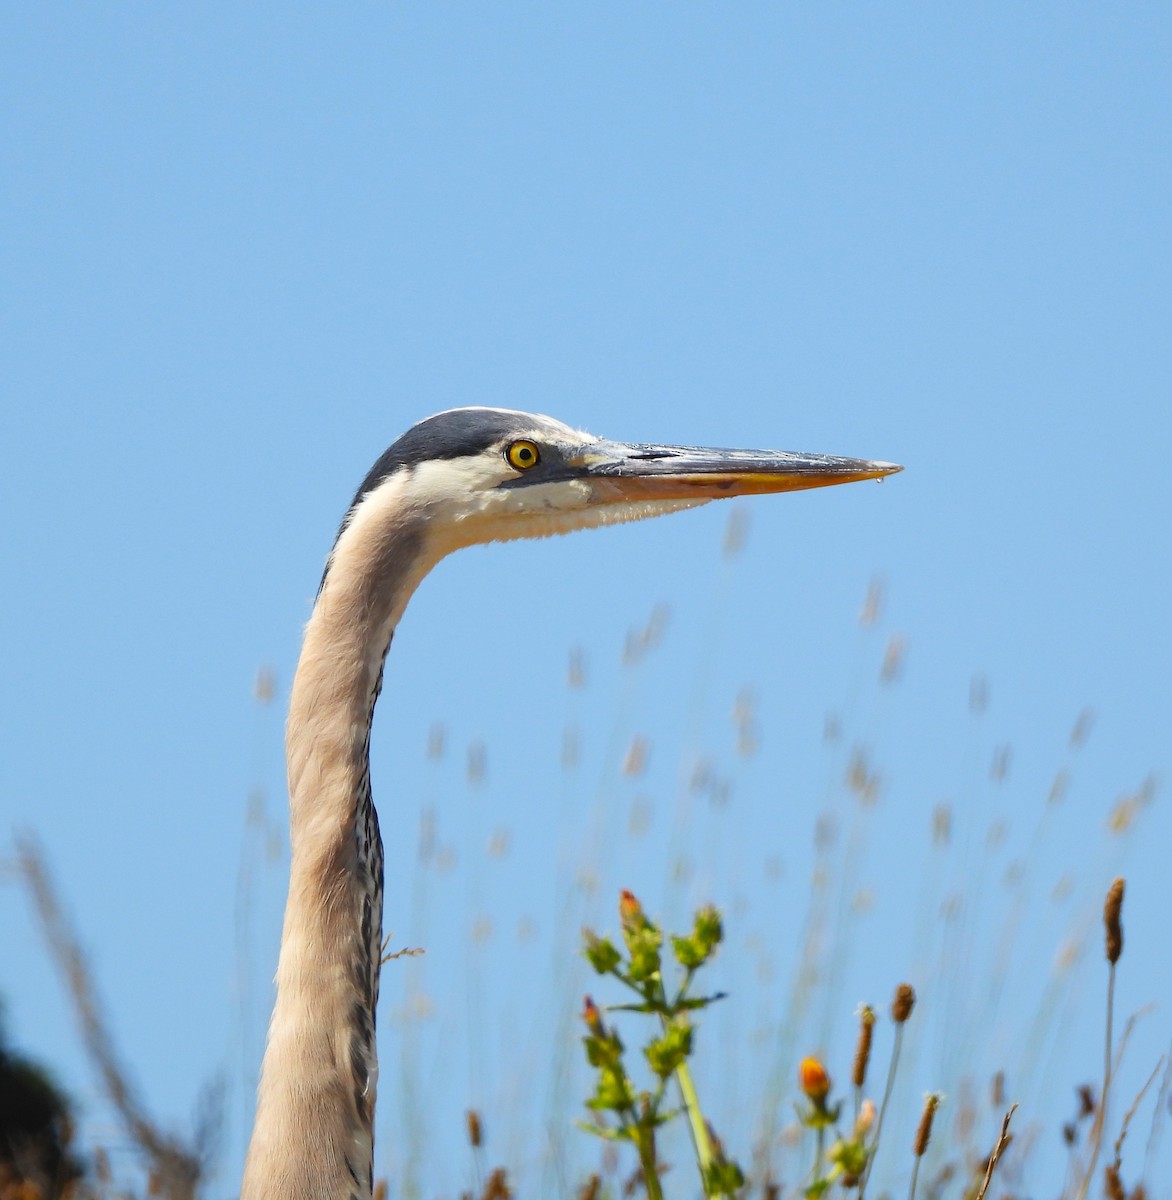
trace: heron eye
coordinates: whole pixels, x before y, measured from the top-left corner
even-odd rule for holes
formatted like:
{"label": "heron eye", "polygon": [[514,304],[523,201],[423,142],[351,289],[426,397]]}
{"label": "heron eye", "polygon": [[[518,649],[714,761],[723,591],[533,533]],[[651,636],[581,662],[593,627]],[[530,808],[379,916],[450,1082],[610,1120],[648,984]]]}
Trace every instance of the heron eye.
{"label": "heron eye", "polygon": [[519,440],[510,444],[505,451],[505,457],[511,466],[522,471],[530,469],[538,464],[540,457],[538,446],[532,440]]}

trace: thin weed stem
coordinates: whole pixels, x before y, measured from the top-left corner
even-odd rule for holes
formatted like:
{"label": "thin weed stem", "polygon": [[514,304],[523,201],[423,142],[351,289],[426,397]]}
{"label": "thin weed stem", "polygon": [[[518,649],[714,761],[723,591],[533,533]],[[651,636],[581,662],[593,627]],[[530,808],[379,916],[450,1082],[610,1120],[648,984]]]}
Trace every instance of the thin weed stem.
{"label": "thin weed stem", "polygon": [[1116,877],[1108,890],[1104,905],[1103,916],[1105,931],[1105,953],[1108,964],[1108,977],[1105,1026],[1106,1030],[1103,1088],[1092,1132],[1092,1145],[1088,1164],[1078,1192],[1078,1200],[1085,1200],[1098,1163],[1107,1115],[1114,1057],[1113,1044],[1113,1015],[1116,965],[1122,953],[1124,941],[1121,920],[1121,911],[1125,888],[1125,879]]}
{"label": "thin weed stem", "polygon": [[1115,963],[1110,961],[1108,969],[1108,980],[1106,1010],[1106,1030],[1104,1076],[1103,1088],[1092,1132],[1092,1143],[1090,1159],[1078,1192],[1078,1200],[1085,1200],[1096,1170],[1101,1148],[1106,1119],[1113,1064],[1113,1019],[1115,976]]}
{"label": "thin weed stem", "polygon": [[992,1178],[994,1170],[1002,1154],[1009,1144],[1009,1127],[1013,1116],[1018,1106],[1015,1102],[1005,1114],[999,1138],[997,1143],[988,1161],[983,1182],[974,1200],[985,1200]]}
{"label": "thin weed stem", "polygon": [[914,1163],[909,1190],[909,1200],[915,1200],[918,1176],[921,1161],[921,1157],[916,1157]]}
{"label": "thin weed stem", "polygon": [[874,1138],[872,1144],[872,1152],[868,1160],[866,1169],[859,1187],[859,1200],[864,1200],[866,1189],[879,1145],[884,1119],[892,1093],[902,1045],[904,1024],[898,1023],[895,1030],[891,1060],[889,1066],[883,1097],[876,1121]]}

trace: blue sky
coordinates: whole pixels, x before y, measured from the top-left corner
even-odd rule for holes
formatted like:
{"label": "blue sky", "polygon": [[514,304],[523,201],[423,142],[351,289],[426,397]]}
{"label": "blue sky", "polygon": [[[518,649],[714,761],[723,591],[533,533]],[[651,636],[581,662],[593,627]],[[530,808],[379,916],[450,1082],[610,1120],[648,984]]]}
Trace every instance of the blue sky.
{"label": "blue sky", "polygon": [[[1074,1086],[1099,1069],[1099,950],[1047,994],[1053,955],[1072,930],[1095,947],[1095,907],[1114,872],[1130,879],[1121,1012],[1152,1002],[1127,1051],[1130,1097],[1168,1044],[1172,981],[1165,927],[1171,672],[1168,471],[1172,369],[1172,18],[1164,6],[518,5],[9,7],[0,35],[4,388],[0,835],[36,830],[88,945],[115,1028],[151,1105],[180,1127],[208,1077],[229,1080],[227,1127],[214,1194],[232,1194],[242,1157],[279,927],[284,864],[245,817],[253,793],[274,832],[283,829],[281,709],[325,552],[354,486],[384,447],[417,418],[476,402],[541,411],[613,438],[804,449],[897,460],[908,469],[890,482],[745,503],[750,537],[735,559],[722,555],[725,507],[559,541],[474,550],[442,565],[421,590],[397,637],[375,734],[375,787],[388,847],[387,929],[429,955],[384,980],[381,1166],[402,1181],[413,1144],[449,1193],[469,1181],[455,1144],[464,1107],[516,1106],[489,1151],[535,1166],[539,1105],[518,1080],[544,1079],[581,984],[572,949],[579,919],[612,923],[614,889],[631,885],[659,912],[711,898],[729,910],[728,1005],[716,1064],[733,1128],[767,1074],[736,1031],[760,1020],[760,1046],[774,1047],[809,900],[815,814],[831,809],[843,831],[835,869],[870,896],[821,1017],[798,1035],[802,1049],[847,1054],[857,1000],[880,1002],[905,974],[938,1000],[906,1082],[912,1110],[925,1087],[957,1088],[947,977],[982,974],[1005,929],[1018,931],[1009,978],[967,1016],[1013,1062],[1046,1061],[1022,1082],[1050,1156]],[[22,894],[0,888],[0,983],[12,1035],[56,1066],[98,1138],[112,1129]],[[878,805],[861,817],[838,785],[856,743],[883,777]],[[636,666],[620,664],[624,636],[661,602],[672,610],[662,642]],[[755,694],[761,750],[738,758],[730,712],[744,687]],[[1111,806],[1155,778],[1154,798],[1122,838],[1104,832]],[[732,783],[726,806],[681,798],[700,759]],[[450,867],[416,863],[422,810],[431,808]],[[898,683],[878,682],[885,645],[898,632],[908,647]],[[652,746],[647,775],[625,778],[619,763],[636,734]],[[875,576],[887,582],[878,625],[859,628],[862,599]],[[955,844],[932,852],[931,810],[953,809]],[[1021,1013],[1038,1009],[1062,1043],[1044,1054]],[[260,665],[276,672],[277,701],[258,708],[250,687]],[[566,725],[580,730],[581,764],[558,766]],[[1085,747],[1068,749],[1069,730],[1085,708],[1096,713]],[[968,896],[963,925],[939,923],[953,890]],[[588,685],[567,691],[566,662],[580,647]],[[424,992],[434,1015],[405,1024],[395,1014]],[[1072,784],[1046,816],[1051,778],[1065,765]],[[465,755],[484,745],[486,778],[467,782]],[[598,892],[568,888],[586,853]],[[973,676],[988,679],[987,711],[969,710]],[[1000,746],[1013,748],[1005,781],[988,777]],[[436,723],[447,731],[441,760],[425,753]],[[426,1138],[409,1133],[412,1107],[434,1123]],[[631,808],[649,815],[645,833],[626,834]],[[826,714],[839,714],[841,741],[824,741]],[[1029,886],[1003,881],[1020,858]]]}

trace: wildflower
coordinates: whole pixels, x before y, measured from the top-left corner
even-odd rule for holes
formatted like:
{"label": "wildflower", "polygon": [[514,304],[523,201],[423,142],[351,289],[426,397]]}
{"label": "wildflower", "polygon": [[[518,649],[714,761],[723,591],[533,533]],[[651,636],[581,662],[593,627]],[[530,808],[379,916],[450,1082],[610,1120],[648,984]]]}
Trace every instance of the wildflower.
{"label": "wildflower", "polygon": [[831,1083],[830,1078],[824,1066],[817,1058],[807,1057],[800,1062],[799,1069],[799,1080],[802,1091],[813,1102],[820,1105],[824,1102],[830,1090]]}

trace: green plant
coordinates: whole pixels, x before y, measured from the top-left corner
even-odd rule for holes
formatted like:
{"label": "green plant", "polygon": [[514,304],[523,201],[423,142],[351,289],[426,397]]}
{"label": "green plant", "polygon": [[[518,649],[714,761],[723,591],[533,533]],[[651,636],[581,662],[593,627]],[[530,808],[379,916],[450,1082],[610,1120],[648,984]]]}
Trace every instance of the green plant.
{"label": "green plant", "polygon": [[[598,974],[613,976],[638,997],[637,1002],[608,1006],[607,1012],[636,1012],[658,1017],[658,1033],[648,1037],[642,1051],[655,1082],[650,1087],[638,1088],[631,1078],[621,1037],[588,995],[582,1015],[588,1030],[583,1040],[588,1061],[596,1073],[595,1092],[587,1104],[597,1116],[582,1127],[602,1138],[633,1143],[639,1156],[643,1184],[650,1200],[662,1198],[656,1129],[681,1113],[687,1117],[705,1197],[733,1196],[746,1182],[738,1164],[728,1157],[704,1117],[687,1062],[695,1047],[693,1014],[723,997],[719,994],[700,996],[691,994],[697,972],[712,958],[724,935],[720,913],[710,905],[696,911],[691,933],[669,938],[677,970],[671,986],[664,982],[663,934],[630,891],[621,892],[619,908],[623,946],[587,930],[584,935],[584,955]],[[667,1083],[674,1074],[679,1089],[680,1108],[666,1108]]]}

